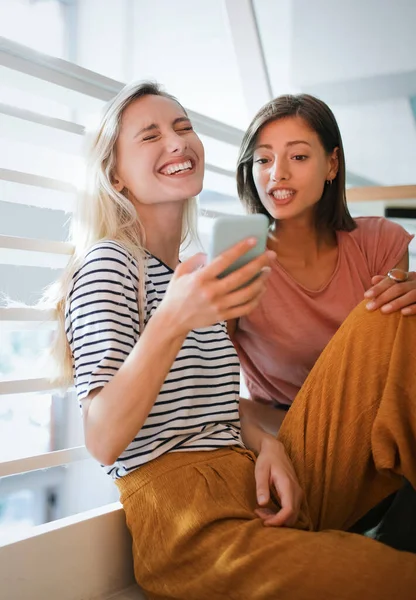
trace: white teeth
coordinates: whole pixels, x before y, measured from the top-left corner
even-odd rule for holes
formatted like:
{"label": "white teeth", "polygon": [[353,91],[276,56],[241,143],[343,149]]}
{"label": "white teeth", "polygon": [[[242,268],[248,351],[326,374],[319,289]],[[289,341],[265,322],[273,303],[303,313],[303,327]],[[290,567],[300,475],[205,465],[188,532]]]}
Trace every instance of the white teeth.
{"label": "white teeth", "polygon": [[273,196],[278,200],[284,200],[289,198],[294,195],[295,192],[290,190],[274,190],[272,193]]}
{"label": "white teeth", "polygon": [[189,160],[182,163],[178,163],[169,165],[167,168],[162,171],[162,173],[167,175],[171,175],[177,172],[186,170],[191,169],[192,169],[192,162]]}

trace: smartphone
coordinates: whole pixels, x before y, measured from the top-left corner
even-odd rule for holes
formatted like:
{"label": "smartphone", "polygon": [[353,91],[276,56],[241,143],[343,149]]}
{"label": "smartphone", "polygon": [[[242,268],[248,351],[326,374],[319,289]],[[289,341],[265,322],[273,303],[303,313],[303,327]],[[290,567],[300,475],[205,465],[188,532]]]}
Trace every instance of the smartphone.
{"label": "smartphone", "polygon": [[214,220],[208,251],[208,264],[219,255],[239,242],[250,237],[257,237],[257,244],[220,274],[220,279],[237,270],[265,252],[268,232],[269,220],[264,214],[255,214],[253,215],[233,215],[218,217]]}

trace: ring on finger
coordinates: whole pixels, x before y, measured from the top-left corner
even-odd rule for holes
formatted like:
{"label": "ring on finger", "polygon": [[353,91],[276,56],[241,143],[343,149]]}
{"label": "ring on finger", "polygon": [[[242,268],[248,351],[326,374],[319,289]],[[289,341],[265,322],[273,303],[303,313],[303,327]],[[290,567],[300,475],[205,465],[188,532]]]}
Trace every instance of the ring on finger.
{"label": "ring on finger", "polygon": [[387,273],[387,277],[397,283],[401,283],[406,282],[409,278],[409,273],[401,269],[395,268],[393,269],[392,269]]}

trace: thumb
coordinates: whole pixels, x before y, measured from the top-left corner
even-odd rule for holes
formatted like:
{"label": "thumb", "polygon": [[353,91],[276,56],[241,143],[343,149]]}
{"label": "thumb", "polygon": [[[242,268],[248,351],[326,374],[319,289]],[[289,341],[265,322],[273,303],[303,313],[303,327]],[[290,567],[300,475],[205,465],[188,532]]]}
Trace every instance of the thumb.
{"label": "thumb", "polygon": [[200,268],[205,266],[207,258],[206,254],[202,253],[198,253],[185,261],[180,263],[175,270],[175,275],[180,276],[191,273]]}

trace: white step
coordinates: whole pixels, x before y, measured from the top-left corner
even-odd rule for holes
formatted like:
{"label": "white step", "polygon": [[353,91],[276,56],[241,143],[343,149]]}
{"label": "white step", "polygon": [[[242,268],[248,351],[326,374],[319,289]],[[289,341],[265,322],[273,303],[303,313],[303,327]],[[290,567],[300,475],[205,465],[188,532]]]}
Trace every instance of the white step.
{"label": "white step", "polygon": [[114,595],[106,600],[146,600],[146,597],[136,584]]}

